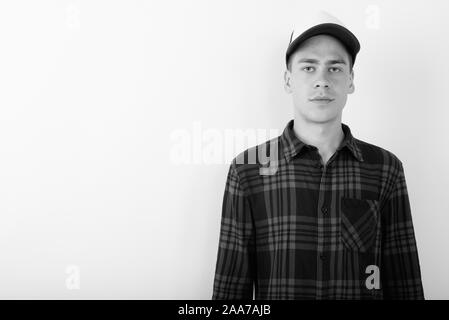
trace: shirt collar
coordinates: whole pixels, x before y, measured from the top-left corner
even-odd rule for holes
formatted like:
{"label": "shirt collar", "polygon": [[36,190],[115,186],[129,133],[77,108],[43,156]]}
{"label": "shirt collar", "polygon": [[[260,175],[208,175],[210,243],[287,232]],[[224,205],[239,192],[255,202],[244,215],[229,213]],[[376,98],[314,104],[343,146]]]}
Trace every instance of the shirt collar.
{"label": "shirt collar", "polygon": [[[312,147],[305,143],[298,138],[294,132],[293,127],[294,120],[292,118],[288,123],[283,132],[281,138],[283,149],[284,154],[288,162],[299,153],[305,147]],[[352,135],[349,126],[342,123],[342,129],[345,135],[344,139],[340,145],[337,149],[337,151],[345,147],[349,149],[354,157],[359,161],[364,162],[363,157],[360,149],[355,138]]]}

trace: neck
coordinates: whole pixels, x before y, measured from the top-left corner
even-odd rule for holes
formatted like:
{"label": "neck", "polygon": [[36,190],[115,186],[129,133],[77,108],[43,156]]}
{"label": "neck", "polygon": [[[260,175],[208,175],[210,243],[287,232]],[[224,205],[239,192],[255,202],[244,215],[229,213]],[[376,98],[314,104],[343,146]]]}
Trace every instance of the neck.
{"label": "neck", "polygon": [[301,117],[295,115],[293,129],[297,137],[302,141],[307,144],[317,147],[323,163],[326,164],[329,159],[335,152],[340,145],[344,138],[344,133],[341,124],[341,116],[331,121],[321,123],[308,121]]}

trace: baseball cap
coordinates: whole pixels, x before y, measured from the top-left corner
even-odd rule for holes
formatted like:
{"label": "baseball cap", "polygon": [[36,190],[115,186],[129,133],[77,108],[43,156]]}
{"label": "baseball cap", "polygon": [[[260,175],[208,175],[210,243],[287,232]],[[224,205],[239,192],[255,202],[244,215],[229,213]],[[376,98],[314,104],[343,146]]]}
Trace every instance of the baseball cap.
{"label": "baseball cap", "polygon": [[300,44],[309,38],[317,35],[324,34],[330,35],[338,39],[343,44],[350,55],[351,55],[353,64],[355,63],[356,56],[360,49],[360,44],[356,36],[338,19],[325,11],[319,11],[318,13],[311,17],[302,21],[293,27],[293,31],[291,33],[289,44],[286,53],[286,64],[288,64],[289,56],[293,54]]}

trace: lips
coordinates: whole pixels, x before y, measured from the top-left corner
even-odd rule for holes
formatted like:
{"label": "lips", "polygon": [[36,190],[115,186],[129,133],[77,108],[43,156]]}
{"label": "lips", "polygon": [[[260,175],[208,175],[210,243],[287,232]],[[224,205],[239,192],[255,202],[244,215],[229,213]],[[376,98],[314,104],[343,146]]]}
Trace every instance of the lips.
{"label": "lips", "polygon": [[335,100],[329,97],[323,96],[325,97],[315,97],[308,100],[312,101],[331,101]]}

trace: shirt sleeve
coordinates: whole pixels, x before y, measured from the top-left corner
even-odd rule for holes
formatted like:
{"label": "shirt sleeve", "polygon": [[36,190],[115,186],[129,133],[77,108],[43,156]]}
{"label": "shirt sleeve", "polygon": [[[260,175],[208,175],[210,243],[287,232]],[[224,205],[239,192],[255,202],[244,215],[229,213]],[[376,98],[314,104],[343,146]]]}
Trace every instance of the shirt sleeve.
{"label": "shirt sleeve", "polygon": [[384,299],[406,300],[404,299],[424,300],[424,296],[417,248],[416,244],[409,200],[403,166],[399,161],[399,170],[391,193],[381,212],[382,216],[382,265],[380,269],[384,295]]}
{"label": "shirt sleeve", "polygon": [[244,194],[234,160],[229,168],[222,205],[221,225],[218,250],[212,300],[227,299],[253,299],[253,286],[255,282],[255,250],[254,229],[252,219],[251,209],[248,198]]}

